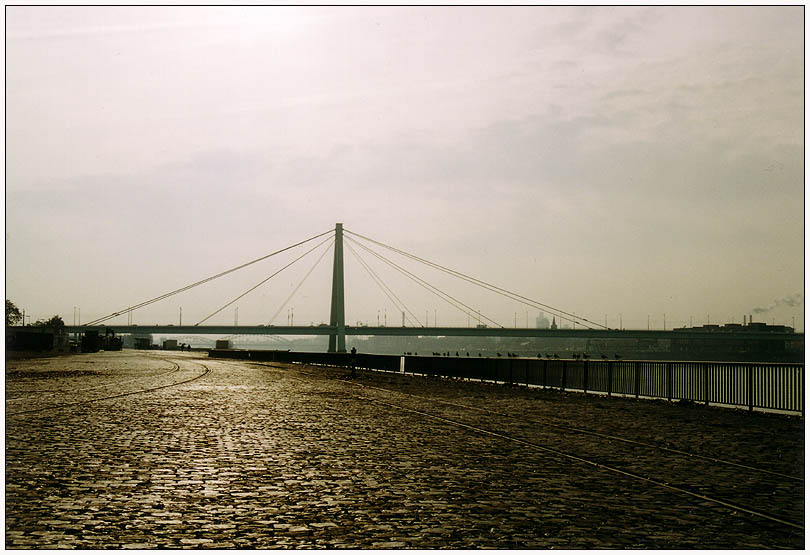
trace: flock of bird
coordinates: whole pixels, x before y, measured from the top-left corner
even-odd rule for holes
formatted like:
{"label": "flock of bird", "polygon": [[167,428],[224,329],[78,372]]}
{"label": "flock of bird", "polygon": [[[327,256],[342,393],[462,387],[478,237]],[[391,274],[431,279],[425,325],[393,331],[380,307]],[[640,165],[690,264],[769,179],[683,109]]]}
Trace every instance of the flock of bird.
{"label": "flock of bird", "polygon": [[[574,360],[585,360],[591,358],[591,355],[584,353],[574,353],[571,355]],[[536,358],[558,359],[562,358],[558,354],[538,353]],[[449,351],[447,352],[432,352],[432,356],[453,356]],[[520,357],[517,353],[507,352],[505,356],[517,358]],[[406,352],[402,355],[411,356],[418,356],[418,352]],[[602,353],[600,355],[603,360],[609,359],[610,357]],[[614,358],[617,360],[621,359],[623,355],[614,354]],[[454,356],[458,357],[462,356],[457,350]],[[500,357],[504,356],[500,352],[496,352],[496,356]],[[467,352],[465,356],[469,357],[471,353]],[[482,357],[483,355],[479,352],[477,356]]]}

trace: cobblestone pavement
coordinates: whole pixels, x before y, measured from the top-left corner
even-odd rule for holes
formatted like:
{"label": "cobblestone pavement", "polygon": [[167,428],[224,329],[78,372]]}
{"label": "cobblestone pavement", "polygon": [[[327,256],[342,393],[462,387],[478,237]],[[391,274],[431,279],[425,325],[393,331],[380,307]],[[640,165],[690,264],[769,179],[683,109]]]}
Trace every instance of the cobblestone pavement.
{"label": "cobblestone pavement", "polygon": [[[345,380],[346,370],[215,360],[198,354],[125,351],[8,362],[6,369],[6,548],[307,548],[739,548],[803,548],[805,532],[508,439],[518,438],[724,499],[796,522],[804,522],[804,486],[755,472],[553,427],[563,425],[629,438],[798,476],[804,474],[804,419],[518,388],[361,371],[356,380]],[[502,438],[474,431],[464,424],[502,433]]]}

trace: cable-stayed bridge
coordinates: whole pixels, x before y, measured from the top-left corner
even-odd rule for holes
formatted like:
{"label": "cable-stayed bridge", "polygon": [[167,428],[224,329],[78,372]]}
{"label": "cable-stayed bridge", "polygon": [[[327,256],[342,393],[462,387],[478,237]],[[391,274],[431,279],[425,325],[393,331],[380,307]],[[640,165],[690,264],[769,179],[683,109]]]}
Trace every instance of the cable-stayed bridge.
{"label": "cable-stayed bridge", "polygon": [[[783,339],[787,341],[803,341],[805,334],[785,331],[780,332],[745,329],[745,333],[728,334],[712,330],[637,330],[613,329],[580,316],[519,294],[419,257],[360,234],[344,229],[340,222],[335,228],[225,271],[80,325],[66,326],[66,332],[73,333],[97,330],[103,334],[110,330],[116,333],[237,336],[248,335],[273,336],[329,336],[329,352],[346,352],[346,336],[397,336],[534,337],[625,339],[713,339],[736,340]],[[315,263],[273,316],[270,322],[284,309],[329,250],[333,249],[331,301],[329,324],[304,326],[246,325],[211,325],[206,322],[324,245],[326,246]],[[316,245],[193,325],[109,325],[105,322],[187,291],[282,253],[312,243]],[[454,294],[440,288],[385,256],[379,249],[384,249],[481,289],[534,309],[542,310],[562,322],[569,322],[574,329],[550,329],[506,327],[457,298]],[[376,284],[402,315],[403,326],[348,326],[345,319],[344,262],[344,244]],[[360,256],[362,251],[392,268],[411,281],[477,322],[476,326],[458,327],[427,326],[427,316],[423,322],[369,264]]]}

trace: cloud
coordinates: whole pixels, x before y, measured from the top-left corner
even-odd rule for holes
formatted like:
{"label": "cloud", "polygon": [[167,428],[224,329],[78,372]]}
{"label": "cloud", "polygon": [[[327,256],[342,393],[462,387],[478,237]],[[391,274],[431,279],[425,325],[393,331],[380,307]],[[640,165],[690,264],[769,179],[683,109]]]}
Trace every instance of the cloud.
{"label": "cloud", "polygon": [[[164,10],[132,8],[133,19],[89,14],[126,12],[76,9],[74,20],[9,18],[8,231],[9,287],[24,287],[32,271],[58,264],[85,272],[77,291],[98,274],[107,282],[147,280],[112,272],[137,257],[136,270],[199,276],[330,228],[335,222],[471,274],[532,289],[588,306],[623,303],[625,316],[644,299],[652,305],[664,289],[693,305],[721,303],[728,312],[800,287],[804,155],[801,8],[455,8],[291,10],[243,10],[246,25],[191,29],[179,12],[164,19]],[[26,33],[48,36],[54,30],[89,40],[16,40]],[[45,287],[27,293],[41,303],[60,301]]]}

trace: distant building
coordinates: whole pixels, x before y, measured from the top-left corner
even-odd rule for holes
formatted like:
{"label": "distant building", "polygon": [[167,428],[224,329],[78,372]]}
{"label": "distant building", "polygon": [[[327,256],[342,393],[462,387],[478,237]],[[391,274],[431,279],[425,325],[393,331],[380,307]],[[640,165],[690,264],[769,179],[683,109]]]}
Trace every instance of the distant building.
{"label": "distant building", "polygon": [[550,329],[555,330],[557,329],[556,319],[554,316],[551,324]]}
{"label": "distant building", "polygon": [[[759,338],[755,339],[746,338],[747,333],[758,332],[765,332],[777,334],[794,333],[793,327],[755,322],[749,322],[745,325],[735,324],[694,326],[675,329],[671,345],[672,354],[683,356],[687,354],[708,360],[723,358],[731,360],[780,361],[803,360],[804,346],[803,341],[789,341],[777,336],[772,339]],[[716,338],[708,339],[703,338],[697,339],[678,338],[677,333],[689,331],[708,331],[716,334]]]}
{"label": "distant building", "polygon": [[26,351],[49,352],[57,353],[62,352],[67,352],[70,350],[68,334],[61,330],[36,326],[15,326],[17,327],[6,326],[6,351]]}
{"label": "distant building", "polygon": [[538,317],[536,319],[536,329],[549,329],[550,324],[548,320],[545,316],[543,312],[540,312]]}
{"label": "distant building", "polygon": [[135,349],[147,350],[152,348],[153,343],[152,342],[152,338],[150,334],[145,336],[135,336],[133,339],[133,345]]}
{"label": "distant building", "polygon": [[749,322],[745,325],[731,323],[723,325],[715,324],[707,324],[700,326],[687,327],[679,328],[675,328],[674,331],[711,331],[721,333],[736,333],[759,332],[786,333],[794,333],[794,328],[782,325],[769,325],[763,322]]}

